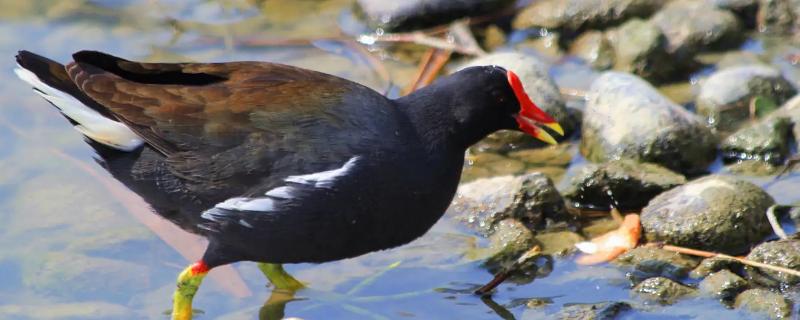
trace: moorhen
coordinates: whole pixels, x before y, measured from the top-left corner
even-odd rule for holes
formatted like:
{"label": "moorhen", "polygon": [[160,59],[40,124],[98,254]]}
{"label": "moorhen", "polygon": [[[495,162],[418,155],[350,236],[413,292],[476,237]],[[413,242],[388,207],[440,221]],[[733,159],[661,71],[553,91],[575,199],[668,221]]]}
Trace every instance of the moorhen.
{"label": "moorhen", "polygon": [[466,68],[406,96],[392,100],[360,84],[323,73],[275,63],[259,62],[201,63],[140,63],[93,51],[79,51],[66,66],[28,51],[19,51],[15,73],[58,109],[87,139],[99,155],[98,161],[117,179],[144,198],[161,215],[210,240],[203,258],[180,273],[173,299],[173,319],[191,319],[192,300],[203,278],[211,268],[239,261],[254,261],[277,288],[298,289],[304,285],[282,270],[281,263],[322,262],[348,258],[405,244],[423,235],[444,213],[455,193],[462,170],[465,151],[471,145],[498,129],[519,129],[550,144],[556,141],[541,125],[563,136],[561,126],[531,101],[516,74],[495,65]]}

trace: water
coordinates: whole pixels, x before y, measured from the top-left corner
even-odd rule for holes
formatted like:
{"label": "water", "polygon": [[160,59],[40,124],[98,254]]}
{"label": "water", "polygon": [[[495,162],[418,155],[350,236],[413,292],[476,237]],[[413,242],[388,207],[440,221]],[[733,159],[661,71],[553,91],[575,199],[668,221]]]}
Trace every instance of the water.
{"label": "water", "polygon": [[[338,37],[337,23],[350,23],[342,10],[351,4],[345,0],[311,1],[38,1],[0,1],[0,75],[3,85],[0,89],[0,241],[0,319],[166,319],[177,273],[202,253],[204,243],[148,212],[141,200],[116,182],[94,162],[92,150],[61,116],[13,75],[13,57],[17,49],[26,49],[60,61],[68,61],[71,53],[83,49],[97,49],[140,61],[210,61],[261,60],[281,62],[332,73],[384,91],[388,84],[370,68],[364,57],[344,42],[326,40],[307,45],[272,47],[241,44],[254,39],[319,38]],[[610,266],[578,267],[569,259],[556,259],[552,273],[525,285],[503,284],[491,299],[474,296],[470,291],[493,277],[469,256],[477,245],[486,242],[448,219],[443,219],[426,236],[406,246],[342,261],[317,265],[289,265],[286,269],[311,286],[286,304],[281,293],[272,293],[254,263],[236,263],[233,270],[215,270],[195,297],[195,307],[205,312],[197,319],[268,319],[282,315],[313,319],[468,318],[472,319],[523,318],[535,319],[558,311],[564,304],[621,301],[637,302],[629,296],[629,283],[623,271]],[[708,299],[688,299],[674,306],[626,314],[625,318],[669,319],[741,316]],[[386,61],[396,91],[409,81],[415,66],[401,61]],[[769,190],[782,203],[797,202],[796,178],[769,185]],[[545,307],[528,310],[522,302],[535,297],[553,302]],[[569,75],[557,74],[560,84],[569,83]],[[769,179],[753,178],[757,183],[766,184]],[[576,148],[562,148],[573,154]]]}

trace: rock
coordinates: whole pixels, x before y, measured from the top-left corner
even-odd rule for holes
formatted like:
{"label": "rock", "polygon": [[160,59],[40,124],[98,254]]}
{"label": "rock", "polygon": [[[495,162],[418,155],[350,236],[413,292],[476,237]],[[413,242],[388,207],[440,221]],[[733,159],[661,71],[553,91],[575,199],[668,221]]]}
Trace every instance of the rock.
{"label": "rock", "polygon": [[633,288],[633,294],[647,301],[657,302],[663,304],[672,304],[682,297],[694,294],[696,290],[664,277],[655,277],[644,280]]}
{"label": "rock", "polygon": [[637,247],[621,255],[611,262],[615,265],[633,267],[636,271],[645,273],[650,276],[660,276],[677,279],[684,277],[694,268],[698,265],[698,260],[694,258],[682,255],[678,253],[657,248],[649,247]]}
{"label": "rock", "polygon": [[[459,70],[470,66],[493,65],[497,65],[513,71],[518,75],[526,91],[533,102],[544,111],[553,117],[561,125],[565,132],[565,136],[556,139],[563,140],[575,131],[577,124],[565,107],[564,100],[555,84],[549,75],[548,71],[549,67],[546,64],[535,57],[513,52],[502,52],[500,53],[493,53],[473,60],[457,68]],[[536,141],[536,139],[517,131],[516,136],[524,136],[529,141]],[[544,143],[537,142],[538,146]]]}
{"label": "rock", "polygon": [[771,228],[765,216],[766,209],[775,203],[773,198],[760,188],[752,183],[726,176],[711,175],[687,183],[657,196],[642,210],[641,221],[645,236],[648,241],[659,241],[674,245],[729,254],[739,254],[747,251],[755,244],[771,233]]}
{"label": "rock", "polygon": [[489,238],[490,243],[489,248],[491,255],[484,263],[485,267],[494,273],[504,268],[509,266],[533,246],[538,244],[534,237],[533,232],[528,229],[524,224],[514,219],[509,219],[502,220],[495,224],[492,234]]}
{"label": "rock", "polygon": [[516,51],[523,53],[542,57],[551,61],[558,61],[564,54],[564,53],[559,44],[561,40],[561,33],[548,30],[541,30],[537,36],[527,38],[521,42],[517,43],[514,47]]}
{"label": "rock", "polygon": [[469,166],[478,167],[488,170],[489,174],[494,176],[503,175],[512,175],[522,173],[527,165],[524,162],[493,153],[483,152],[485,153],[470,154],[466,157]]}
{"label": "rock", "polygon": [[716,64],[718,69],[723,69],[740,66],[757,65],[769,66],[758,55],[752,52],[748,51],[734,51],[723,54],[720,60]]}
{"label": "rock", "polygon": [[521,11],[512,24],[515,29],[523,29],[537,27],[551,29],[559,29],[572,32],[590,28],[602,28],[618,24],[632,17],[647,17],[662,6],[664,0],[612,0],[600,2],[589,0],[540,0],[533,3]]}
{"label": "rock", "polygon": [[704,278],[713,273],[718,272],[724,270],[728,270],[733,271],[742,269],[742,265],[735,261],[728,259],[721,258],[715,257],[707,258],[701,261],[701,262],[696,268],[691,271],[689,275],[691,278],[698,279]]}
{"label": "rock", "polygon": [[705,0],[706,2],[715,6],[721,9],[726,9],[736,11],[744,10],[748,8],[757,6],[758,0]]}
{"label": "rock", "polygon": [[484,30],[483,39],[483,47],[488,51],[494,51],[498,48],[502,46],[506,43],[506,37],[505,33],[501,28],[496,25],[492,24]]}
{"label": "rock", "polygon": [[722,151],[723,159],[728,162],[746,160],[758,160],[766,162],[776,166],[783,164],[789,153],[789,137],[792,125],[788,118],[780,117],[772,117],[744,127],[724,139],[720,147]]}
{"label": "rock", "polygon": [[[752,249],[746,258],[754,261],[796,270],[800,270],[800,240],[792,239],[781,240],[763,243]],[[800,277],[795,276],[784,273],[763,269],[745,266],[748,279],[754,282],[765,286],[774,287],[790,285],[794,285],[800,283]]]}
{"label": "rock", "polygon": [[[600,302],[602,303],[578,304],[565,305],[558,313],[548,318],[553,319],[597,320],[604,320],[617,319],[620,314],[632,309],[628,303],[622,302]],[[537,317],[531,318],[527,318],[523,316],[523,319],[542,319]]]}
{"label": "rock", "polygon": [[778,173],[782,168],[760,160],[744,160],[725,166],[726,171],[733,174],[745,176],[753,176],[760,177],[774,175]]}
{"label": "rock", "polygon": [[520,150],[509,152],[508,155],[510,158],[519,160],[525,162],[526,164],[540,166],[554,166],[565,167],[569,165],[572,159],[571,144],[563,143],[558,145],[544,148]]}
{"label": "rock", "polygon": [[645,163],[639,163],[629,160],[614,160],[603,164],[596,164],[588,163],[574,170],[570,178],[562,180],[568,185],[563,189],[562,196],[571,202],[573,206],[606,210],[612,205],[622,210],[638,210],[645,206],[652,198],[663,192],[686,182],[686,177],[655,164]]}
{"label": "rock", "polygon": [[705,171],[707,166],[716,158],[716,138],[697,116],[670,101],[644,80],[631,74],[616,72],[606,72],[594,81],[588,93],[586,109],[584,113],[582,127],[581,153],[590,161],[601,162],[622,158],[645,162],[652,162],[684,174],[696,174]]}
{"label": "rock", "polygon": [[784,103],[779,109],[768,115],[768,118],[777,117],[784,117],[789,118],[793,126],[792,133],[795,139],[795,144],[800,144],[800,123],[800,93]]}
{"label": "rock", "polygon": [[743,292],[737,296],[734,305],[737,308],[742,308],[754,313],[759,313],[767,316],[772,319],[787,319],[792,315],[793,303],[780,294],[763,289],[750,289]]}
{"label": "rock", "polygon": [[722,131],[733,131],[744,121],[749,118],[749,107],[752,99],[756,97],[763,97],[772,101],[779,105],[783,103],[797,93],[796,89],[785,79],[777,69],[761,65],[751,65],[728,68],[720,70],[712,74],[702,85],[696,103],[698,113],[706,117],[708,125]]}
{"label": "rock", "polygon": [[614,70],[632,73],[649,80],[666,80],[673,76],[676,70],[676,63],[665,63],[670,60],[667,50],[667,39],[659,28],[650,22],[639,19],[632,19],[622,24],[619,28],[608,31],[608,38],[613,44],[615,55]]}
{"label": "rock", "polygon": [[575,244],[579,242],[585,241],[584,237],[576,233],[569,231],[557,231],[555,232],[550,232],[538,234],[534,237],[537,242],[541,244],[541,253],[547,255],[564,256],[572,254],[576,251]]}
{"label": "rock", "polygon": [[563,200],[549,178],[540,173],[532,173],[517,177],[508,176],[480,179],[461,185],[453,202],[447,212],[469,226],[485,235],[490,233],[493,226],[499,221],[509,218],[517,219],[530,226],[537,226],[549,220],[567,220],[571,218],[567,212]]}
{"label": "rock", "polygon": [[758,31],[777,34],[784,33],[789,33],[800,28],[800,0],[759,0],[759,8],[756,19],[757,19]]}
{"label": "rock", "polygon": [[713,5],[703,1],[689,0],[675,0],[668,3],[652,17],[651,21],[661,29],[668,41],[668,52],[674,57],[673,61],[681,61],[681,59],[690,59],[696,53],[702,50],[728,48],[736,45],[743,39],[742,32],[742,26],[736,17],[732,12],[720,9]]}
{"label": "rock", "polygon": [[582,59],[594,68],[598,70],[605,70],[609,69],[614,65],[615,57],[614,48],[608,38],[602,32],[596,31],[587,31],[580,36],[570,45],[569,53]]}
{"label": "rock", "polygon": [[485,15],[504,8],[514,3],[514,0],[461,0],[457,1],[439,0],[410,0],[402,1],[380,0],[357,0],[355,13],[365,19],[370,27],[374,29],[381,28],[386,31],[404,31],[425,28],[443,24],[464,17]]}
{"label": "rock", "polygon": [[734,298],[737,294],[745,289],[748,285],[747,281],[730,271],[726,270],[723,270],[712,274],[705,278],[698,286],[699,290],[702,294],[723,300],[729,300]]}

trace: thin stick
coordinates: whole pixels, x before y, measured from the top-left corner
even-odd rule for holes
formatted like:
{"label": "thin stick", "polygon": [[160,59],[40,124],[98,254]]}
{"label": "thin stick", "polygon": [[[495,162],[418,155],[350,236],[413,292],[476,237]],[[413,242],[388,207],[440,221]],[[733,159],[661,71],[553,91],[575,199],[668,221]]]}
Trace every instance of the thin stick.
{"label": "thin stick", "polygon": [[663,244],[656,244],[649,244],[646,246],[651,246],[658,247],[662,249],[679,253],[696,256],[707,258],[711,258],[715,257],[739,262],[740,263],[751,266],[774,271],[781,272],[800,277],[800,271],[783,267],[763,263],[750,260],[744,258],[736,257],[724,254],[705,251]]}
{"label": "thin stick", "polygon": [[611,207],[610,214],[614,221],[620,224],[622,224],[622,223],[624,219],[620,212],[616,207],[612,205]]}
{"label": "thin stick", "polygon": [[579,89],[573,88],[559,88],[560,93],[568,98],[577,99],[584,99],[588,95],[587,91]]}
{"label": "thin stick", "polygon": [[453,51],[436,49],[430,48],[423,57],[413,81],[402,93],[406,95],[433,82],[438,74],[450,58]]}
{"label": "thin stick", "polygon": [[375,73],[385,82],[385,86],[383,94],[387,95],[392,86],[392,82],[391,77],[385,65],[381,59],[377,58],[373,55],[363,46],[356,42],[352,40],[342,41],[348,47],[359,53],[364,58]]}
{"label": "thin stick", "polygon": [[473,292],[478,295],[483,295],[491,291],[501,284],[512,275],[512,273],[518,269],[527,261],[532,258],[539,256],[541,253],[541,246],[535,245],[519,257],[510,267],[505,270],[499,272],[495,275],[493,279],[483,286]]}
{"label": "thin stick", "polygon": [[775,208],[779,205],[771,205],[766,212],[767,218],[772,228],[774,233],[781,239],[787,239],[788,237],[779,222],[775,214]]}
{"label": "thin stick", "polygon": [[457,21],[452,23],[450,27],[450,32],[453,36],[457,42],[469,50],[476,52],[478,56],[482,56],[487,54],[478,44],[478,43],[469,27],[469,19]]}
{"label": "thin stick", "polygon": [[358,37],[358,41],[363,44],[370,45],[377,42],[398,43],[412,43],[439,49],[450,50],[465,55],[477,56],[481,54],[474,50],[437,37],[432,37],[422,32],[412,32],[408,33],[395,33],[380,35],[363,35]]}

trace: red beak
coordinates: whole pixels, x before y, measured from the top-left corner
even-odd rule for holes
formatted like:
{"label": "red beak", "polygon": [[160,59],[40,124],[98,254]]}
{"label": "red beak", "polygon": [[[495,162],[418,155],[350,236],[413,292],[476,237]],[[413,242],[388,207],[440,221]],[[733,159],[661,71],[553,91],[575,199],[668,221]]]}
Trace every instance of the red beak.
{"label": "red beak", "polygon": [[538,139],[551,144],[557,144],[554,138],[546,131],[538,126],[546,126],[562,136],[564,135],[563,129],[552,117],[543,111],[534,104],[525,91],[519,77],[509,69],[507,72],[507,78],[520,105],[520,112],[514,116],[521,130],[529,134]]}

